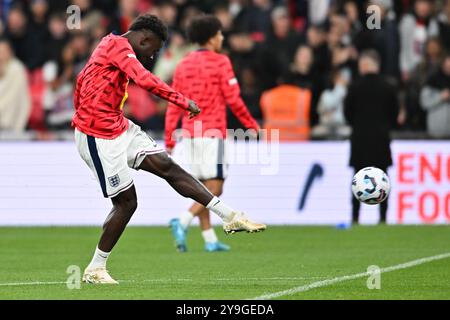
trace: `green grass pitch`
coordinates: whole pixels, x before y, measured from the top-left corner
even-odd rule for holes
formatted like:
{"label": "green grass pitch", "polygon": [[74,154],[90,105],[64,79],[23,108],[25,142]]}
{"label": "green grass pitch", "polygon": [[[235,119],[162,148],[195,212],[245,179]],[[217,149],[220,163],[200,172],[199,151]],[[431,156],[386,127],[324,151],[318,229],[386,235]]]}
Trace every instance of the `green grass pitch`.
{"label": "green grass pitch", "polygon": [[[169,229],[165,227],[128,227],[109,259],[108,265],[111,275],[121,282],[118,286],[99,286],[82,284],[80,289],[69,290],[65,283],[68,276],[66,270],[69,265],[78,265],[83,269],[89,261],[100,233],[100,228],[84,227],[0,228],[0,299],[246,299],[310,284],[322,280],[365,272],[369,265],[377,265],[382,268],[396,265],[422,258],[450,252],[450,226],[399,226],[355,227],[348,230],[339,230],[332,227],[269,226],[268,230],[259,234],[238,234],[226,236],[217,229],[220,239],[232,246],[232,251],[223,253],[207,253],[203,251],[203,244],[198,228],[193,228],[188,232],[188,253],[176,253]],[[450,257],[387,273],[381,274],[381,290],[368,290],[366,277],[332,284],[293,294],[282,296],[277,299],[450,299]]]}

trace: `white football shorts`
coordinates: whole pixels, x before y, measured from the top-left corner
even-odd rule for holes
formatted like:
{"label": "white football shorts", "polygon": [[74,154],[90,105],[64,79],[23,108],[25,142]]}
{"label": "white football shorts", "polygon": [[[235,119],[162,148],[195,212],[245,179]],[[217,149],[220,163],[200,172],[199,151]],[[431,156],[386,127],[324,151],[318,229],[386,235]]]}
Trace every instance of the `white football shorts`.
{"label": "white football shorts", "polygon": [[137,169],[147,155],[160,153],[165,151],[137,125],[129,120],[129,126],[127,130],[115,139],[103,139],[90,136],[75,129],[75,140],[79,154],[89,167],[100,184],[103,194],[105,198],[111,198],[128,189],[133,185],[133,181],[130,168]]}
{"label": "white football shorts", "polygon": [[183,138],[182,142],[186,160],[190,168],[190,173],[195,177],[200,180],[220,179],[222,180],[226,179],[228,172],[228,165],[226,149],[226,140],[218,138],[201,137],[197,138]]}

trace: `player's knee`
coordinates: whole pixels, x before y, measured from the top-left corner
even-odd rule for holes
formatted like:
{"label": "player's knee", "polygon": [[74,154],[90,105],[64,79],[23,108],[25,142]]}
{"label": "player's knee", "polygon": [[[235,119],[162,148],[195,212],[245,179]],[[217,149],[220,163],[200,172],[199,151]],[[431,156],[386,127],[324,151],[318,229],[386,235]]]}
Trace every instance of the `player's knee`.
{"label": "player's knee", "polygon": [[138,205],[137,200],[138,199],[131,199],[127,201],[125,205],[125,208],[128,213],[133,214],[136,210]]}

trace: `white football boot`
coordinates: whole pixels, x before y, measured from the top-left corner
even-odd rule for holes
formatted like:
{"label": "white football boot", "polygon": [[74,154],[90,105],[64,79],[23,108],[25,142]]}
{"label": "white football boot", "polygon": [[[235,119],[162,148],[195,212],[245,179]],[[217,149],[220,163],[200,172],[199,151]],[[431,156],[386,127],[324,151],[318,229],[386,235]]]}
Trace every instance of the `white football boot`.
{"label": "white football boot", "polygon": [[244,213],[240,212],[234,212],[234,218],[229,222],[223,224],[223,229],[226,234],[232,234],[236,232],[240,232],[244,231],[250,233],[263,231],[267,228],[265,224],[256,223],[251,221],[246,217]]}
{"label": "white football boot", "polygon": [[96,268],[98,269],[85,270],[83,276],[82,281],[86,283],[95,284],[118,284],[118,282],[111,277],[106,269],[107,268]]}

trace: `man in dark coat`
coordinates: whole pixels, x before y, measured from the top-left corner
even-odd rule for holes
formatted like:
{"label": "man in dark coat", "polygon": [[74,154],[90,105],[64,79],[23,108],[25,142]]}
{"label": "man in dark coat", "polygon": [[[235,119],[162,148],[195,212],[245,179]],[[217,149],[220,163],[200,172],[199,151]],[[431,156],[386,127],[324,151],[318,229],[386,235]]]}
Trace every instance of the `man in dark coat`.
{"label": "man in dark coat", "polygon": [[[386,172],[388,167],[392,164],[390,145],[390,131],[396,124],[399,108],[397,93],[394,87],[387,82],[379,73],[380,69],[380,58],[377,52],[373,50],[362,51],[358,62],[358,66],[361,78],[353,83],[350,87],[346,98],[344,102],[344,108],[345,116],[349,124],[352,128],[350,166],[354,167],[355,173],[364,167],[371,166],[377,167]],[[352,198],[353,207],[352,220],[354,224],[358,223],[360,203],[356,198]],[[385,223],[386,219],[387,205],[387,200],[380,204],[380,223]]]}

